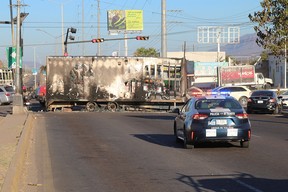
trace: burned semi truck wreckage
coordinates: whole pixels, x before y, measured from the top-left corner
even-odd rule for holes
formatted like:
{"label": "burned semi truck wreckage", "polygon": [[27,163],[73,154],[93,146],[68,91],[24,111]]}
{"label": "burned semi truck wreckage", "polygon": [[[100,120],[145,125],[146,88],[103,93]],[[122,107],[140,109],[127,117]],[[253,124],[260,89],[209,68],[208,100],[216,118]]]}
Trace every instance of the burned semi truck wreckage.
{"label": "burned semi truck wreckage", "polygon": [[77,57],[61,57],[47,57],[47,75],[46,84],[47,88],[46,103],[46,107],[48,111],[76,106],[84,106],[88,111],[105,110],[113,111],[120,110],[133,110],[148,109],[169,110],[178,105],[182,105],[184,101],[182,96],[184,95],[185,91],[181,85],[184,78],[181,78],[182,74],[181,70],[182,66],[182,59],[145,57],[92,57],[87,56]]}

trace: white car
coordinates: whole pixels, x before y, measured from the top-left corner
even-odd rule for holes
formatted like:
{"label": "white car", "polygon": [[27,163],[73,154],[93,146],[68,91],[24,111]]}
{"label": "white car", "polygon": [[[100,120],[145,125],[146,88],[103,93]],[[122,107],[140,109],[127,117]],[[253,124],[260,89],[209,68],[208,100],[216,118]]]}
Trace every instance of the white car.
{"label": "white car", "polygon": [[222,94],[226,94],[225,93],[233,97],[237,100],[238,100],[240,104],[244,107],[248,106],[247,105],[248,99],[250,96],[252,92],[251,90],[244,86],[226,86],[222,87],[218,87],[212,90],[212,92],[217,92]]}
{"label": "white car", "polygon": [[12,86],[4,85],[0,85],[0,105],[5,104],[11,104],[13,102],[14,88]]}

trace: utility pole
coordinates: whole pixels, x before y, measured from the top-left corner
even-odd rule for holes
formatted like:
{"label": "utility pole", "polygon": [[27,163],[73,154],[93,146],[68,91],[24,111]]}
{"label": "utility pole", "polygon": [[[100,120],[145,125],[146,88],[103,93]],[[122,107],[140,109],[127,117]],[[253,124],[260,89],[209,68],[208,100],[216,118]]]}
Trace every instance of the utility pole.
{"label": "utility pole", "polygon": [[14,30],[14,24],[13,13],[12,4],[12,0],[10,0],[10,15],[11,25],[11,29],[12,43],[13,48],[15,45]]}
{"label": "utility pole", "polygon": [[161,0],[161,21],[162,25],[161,36],[161,47],[162,57],[167,57],[167,41],[166,37],[167,39],[166,28],[166,0]]}
{"label": "utility pole", "polygon": [[[84,32],[85,34],[84,25],[84,0],[82,0],[82,42],[84,39]],[[83,57],[85,53],[85,46],[86,45],[82,44],[82,53]]]}
{"label": "utility pole", "polygon": [[283,43],[285,43],[284,47],[285,45],[284,50],[284,87],[286,90],[287,86],[287,54],[286,39],[288,37],[285,37],[285,42]]}
{"label": "utility pole", "polygon": [[[61,28],[62,32],[61,31],[62,37],[62,42],[65,42],[64,41],[64,34],[63,36],[64,32],[64,15],[63,10],[64,12],[63,4],[62,2],[61,7],[61,26],[62,24]],[[63,43],[62,44],[62,55],[66,54],[65,53],[65,48],[64,43]]]}
{"label": "utility pole", "polygon": [[[98,6],[97,11],[97,21],[98,25],[97,30],[97,38],[100,38],[100,0],[97,0],[98,2],[97,8]],[[101,45],[99,42],[97,52],[97,56],[100,56],[101,54]]]}
{"label": "utility pole", "polygon": [[24,112],[23,103],[23,99],[21,86],[20,67],[20,40],[20,29],[21,25],[20,10],[21,3],[20,0],[17,0],[17,27],[16,46],[16,75],[15,73],[16,79],[15,83],[16,87],[16,92],[13,98],[13,114],[16,113],[18,113],[19,114]]}

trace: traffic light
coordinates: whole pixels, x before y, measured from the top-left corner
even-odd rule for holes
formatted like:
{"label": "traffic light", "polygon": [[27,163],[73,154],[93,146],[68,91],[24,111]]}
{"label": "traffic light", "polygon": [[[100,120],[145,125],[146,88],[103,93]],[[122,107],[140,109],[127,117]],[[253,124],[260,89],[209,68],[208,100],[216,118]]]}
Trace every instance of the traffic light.
{"label": "traffic light", "polygon": [[104,42],[104,38],[101,38],[97,39],[92,39],[92,43],[99,43]]}
{"label": "traffic light", "polygon": [[149,36],[136,36],[136,40],[149,40]]}

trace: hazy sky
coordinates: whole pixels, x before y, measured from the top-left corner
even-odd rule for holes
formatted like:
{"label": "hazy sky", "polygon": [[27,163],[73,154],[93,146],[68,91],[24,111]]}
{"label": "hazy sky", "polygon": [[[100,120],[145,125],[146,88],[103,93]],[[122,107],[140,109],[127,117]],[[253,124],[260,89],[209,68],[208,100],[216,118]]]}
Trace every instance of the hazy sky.
{"label": "hazy sky", "polygon": [[[128,38],[140,35],[150,36],[149,41],[128,40],[128,56],[132,56],[135,50],[140,47],[153,48],[161,52],[161,0],[87,0],[83,1],[79,0],[21,0],[21,12],[29,13],[23,24],[22,33],[24,44],[24,52],[23,61],[34,61],[34,55],[38,63],[45,64],[45,57],[49,55],[62,55],[62,35],[65,37],[67,28],[73,27],[77,28],[77,32],[74,36],[76,41],[87,40],[97,37],[98,21],[98,1],[100,4],[100,36],[105,39],[120,38],[124,38],[123,33],[116,36],[109,35],[107,28],[107,10],[143,10],[144,24],[144,29],[141,34],[127,34]],[[187,45],[187,51],[206,51],[216,47],[216,44],[199,44],[197,41],[197,28],[203,26],[240,27],[240,35],[254,33],[253,29],[253,25],[248,18],[248,14],[256,11],[261,10],[260,0],[166,0],[166,4],[167,14],[166,18],[167,26],[167,51],[181,51],[185,41]],[[12,46],[11,33],[11,26],[6,24],[0,24],[0,59],[6,62],[6,47]],[[96,55],[98,44],[87,43],[83,44],[68,44],[68,51],[70,55]],[[124,57],[124,40],[118,41],[106,41],[101,44],[101,51],[102,55],[111,55],[113,51],[118,51]],[[10,21],[9,0],[1,0],[1,6],[0,21]],[[16,16],[17,10],[13,5],[13,15]],[[17,0],[13,0],[13,4],[17,4]]]}

